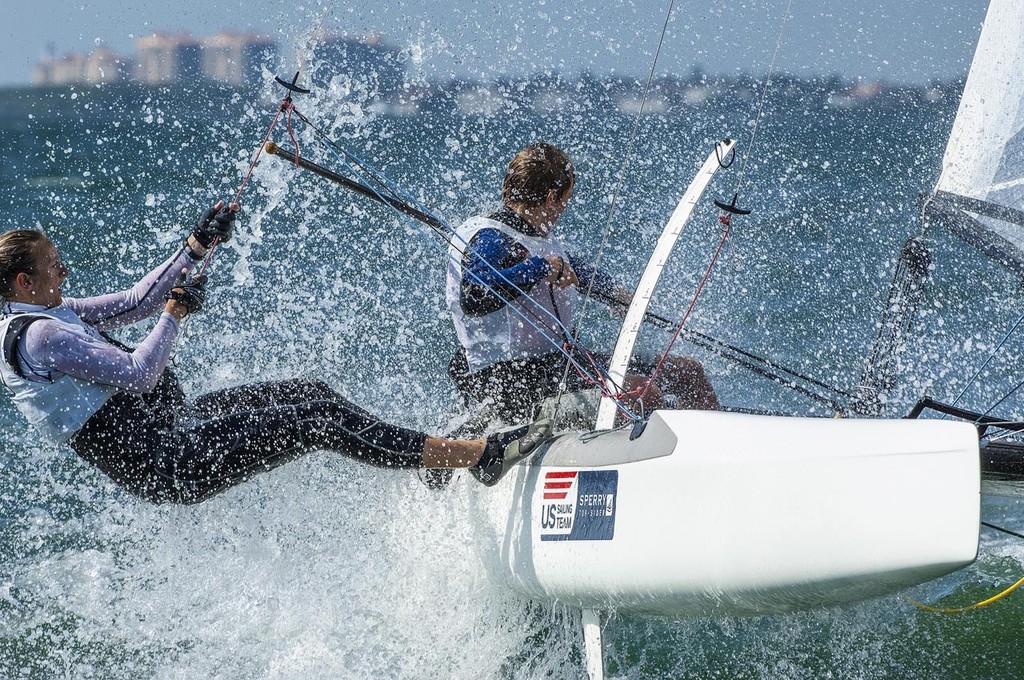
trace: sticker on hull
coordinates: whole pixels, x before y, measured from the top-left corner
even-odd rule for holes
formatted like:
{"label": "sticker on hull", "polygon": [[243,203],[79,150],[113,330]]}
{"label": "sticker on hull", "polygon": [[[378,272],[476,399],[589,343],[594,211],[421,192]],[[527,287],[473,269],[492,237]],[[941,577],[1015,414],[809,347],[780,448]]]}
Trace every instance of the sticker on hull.
{"label": "sticker on hull", "polygon": [[534,496],[534,514],[541,541],[592,540],[613,540],[617,505],[618,470],[578,471],[556,471],[544,472],[543,483]]}

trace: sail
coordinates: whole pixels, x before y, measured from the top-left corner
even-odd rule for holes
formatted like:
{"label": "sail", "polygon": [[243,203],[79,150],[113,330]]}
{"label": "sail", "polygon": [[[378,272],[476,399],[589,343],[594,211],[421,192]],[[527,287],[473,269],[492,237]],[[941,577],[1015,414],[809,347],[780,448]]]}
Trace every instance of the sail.
{"label": "sail", "polygon": [[961,237],[1013,269],[1024,274],[1024,115],[1024,3],[1020,0],[992,0],[989,7],[943,160],[942,171],[929,206],[932,214],[947,218],[940,220]]}

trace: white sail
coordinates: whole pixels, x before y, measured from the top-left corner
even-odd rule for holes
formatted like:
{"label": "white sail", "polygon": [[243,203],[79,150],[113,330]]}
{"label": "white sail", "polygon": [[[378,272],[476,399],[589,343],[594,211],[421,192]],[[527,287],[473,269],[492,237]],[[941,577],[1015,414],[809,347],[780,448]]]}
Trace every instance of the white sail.
{"label": "white sail", "polygon": [[990,4],[944,157],[935,197],[946,214],[967,212],[973,219],[957,222],[956,233],[1002,259],[1024,264],[1024,226],[1020,211],[1024,209],[1024,3],[1020,0],[993,0]]}

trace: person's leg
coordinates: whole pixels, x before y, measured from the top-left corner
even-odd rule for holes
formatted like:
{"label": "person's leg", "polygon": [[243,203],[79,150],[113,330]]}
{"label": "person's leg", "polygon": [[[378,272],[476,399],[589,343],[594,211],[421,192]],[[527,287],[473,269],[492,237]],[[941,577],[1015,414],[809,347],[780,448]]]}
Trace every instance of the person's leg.
{"label": "person's leg", "polygon": [[[499,362],[478,373],[482,394],[494,401],[494,415],[509,424],[523,422],[531,417],[534,406],[544,399],[557,395],[559,384],[565,371],[567,360],[562,354],[555,352],[535,357]],[[569,370],[569,384],[573,385],[574,369]]]}
{"label": "person's leg", "polygon": [[669,356],[662,367],[658,381],[664,393],[675,395],[677,399],[676,408],[699,410],[720,410],[720,405],[715,390],[711,384],[701,363],[690,357]]}
{"label": "person's leg", "polygon": [[164,435],[164,414],[160,408],[147,404],[141,395],[121,391],[109,399],[67,443],[84,460],[97,468],[126,491],[157,504],[167,500],[162,493],[163,483],[158,474],[156,462],[169,444],[173,447],[173,441]]}
{"label": "person's leg", "polygon": [[[343,401],[329,400],[235,412],[165,431],[150,425],[145,409],[130,394],[102,409],[70,442],[78,455],[97,466],[127,490],[151,502],[200,503],[260,472],[268,471],[314,450],[334,451],[372,465],[393,468],[418,468],[428,466],[472,467],[483,483],[494,484],[511,464],[529,453],[550,436],[550,424],[501,432],[484,439],[458,440],[436,438],[382,421]],[[528,434],[532,435],[520,445],[519,439]]]}
{"label": "person's leg", "polygon": [[425,441],[422,458],[423,467],[429,469],[443,469],[471,467],[479,462],[484,450],[484,439],[462,440],[434,437],[427,437]]}
{"label": "person's leg", "polygon": [[274,406],[291,405],[320,400],[338,400],[346,403],[351,407],[355,407],[339,393],[320,380],[314,379],[297,378],[286,380],[255,383],[219,390],[202,395],[194,401],[194,406],[199,417],[205,419],[242,411],[247,411]]}

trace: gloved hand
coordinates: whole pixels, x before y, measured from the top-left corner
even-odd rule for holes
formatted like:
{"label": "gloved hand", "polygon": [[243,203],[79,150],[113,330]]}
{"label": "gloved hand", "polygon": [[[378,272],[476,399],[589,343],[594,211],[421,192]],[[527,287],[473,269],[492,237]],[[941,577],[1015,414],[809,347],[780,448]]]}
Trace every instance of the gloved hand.
{"label": "gloved hand", "polygon": [[189,314],[197,312],[201,310],[205,301],[205,286],[208,280],[206,275],[200,275],[191,281],[187,282],[182,281],[180,284],[171,290],[167,297],[168,300],[173,300],[184,306]]}
{"label": "gloved hand", "polygon": [[225,205],[224,201],[219,201],[201,217],[193,230],[192,235],[203,248],[209,248],[216,238],[221,242],[229,241],[233,233],[234,222],[238,208],[237,204]]}

